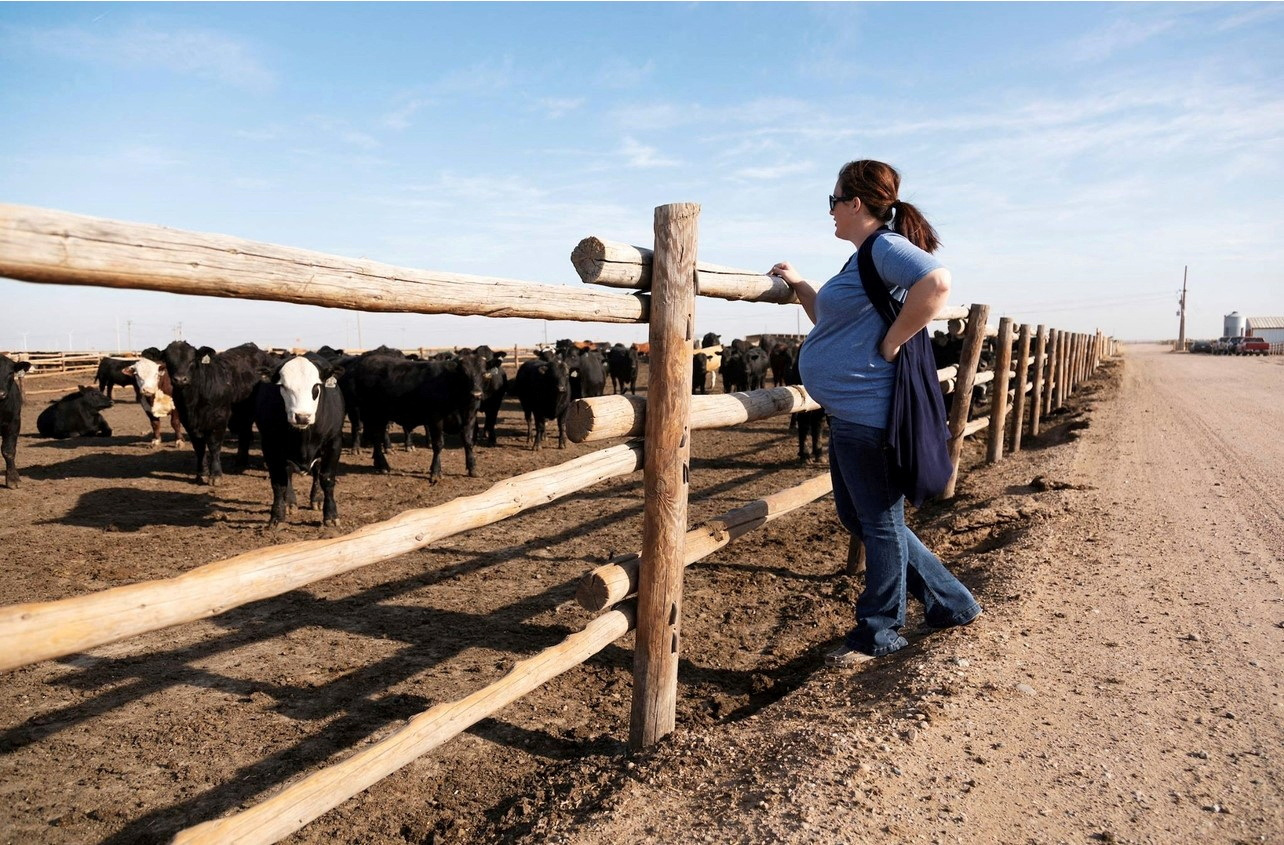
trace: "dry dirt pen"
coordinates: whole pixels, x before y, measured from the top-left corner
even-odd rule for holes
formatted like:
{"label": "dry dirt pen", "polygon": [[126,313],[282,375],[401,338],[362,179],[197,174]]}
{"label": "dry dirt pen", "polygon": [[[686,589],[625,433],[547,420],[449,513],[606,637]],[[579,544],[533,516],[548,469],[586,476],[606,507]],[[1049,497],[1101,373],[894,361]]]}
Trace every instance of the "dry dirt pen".
{"label": "dry dirt pen", "polygon": [[[435,489],[426,486],[426,454],[399,455],[391,478],[346,461],[339,498],[350,534],[316,540],[320,529],[299,518],[285,537],[262,534],[266,482],[255,468],[212,492],[191,487],[189,452],[146,450],[122,433],[109,444],[24,442],[18,455],[29,485],[4,493],[34,531],[4,538],[16,550],[0,616],[0,635],[11,644],[3,687],[8,831],[49,841],[227,840],[274,841],[323,816],[299,835],[304,840],[466,841],[477,820],[521,817],[522,781],[547,760],[621,751],[627,723],[634,747],[650,745],[677,722],[736,718],[781,695],[816,667],[820,652],[849,625],[854,582],[838,576],[847,545],[828,508],[816,468],[798,467],[784,415],[810,402],[797,387],[691,399],[688,392],[694,277],[704,295],[787,303],[788,289],[774,279],[695,263],[694,236],[661,229],[659,211],[691,215],[683,206],[658,209],[656,256],[638,249],[633,284],[653,294],[561,294],[562,288],[371,267],[334,269],[343,259],[145,227],[9,207],[3,222],[5,257],[4,275],[38,281],[109,284],[375,308],[567,318],[569,311],[653,325],[644,403],[610,396],[576,408],[580,441],[566,453],[523,451],[511,426],[521,417],[509,402],[500,448],[485,451],[482,479],[456,473]],[[1031,426],[990,426],[988,419],[1037,421],[1063,404],[1108,351],[1106,339],[999,323],[992,413],[970,421],[963,402],[951,422],[960,461],[967,434],[989,429],[984,452],[995,460]],[[620,583],[621,557],[644,548],[640,594],[646,600],[648,570],[660,578],[635,618],[651,631],[625,637],[636,615],[629,603],[594,616],[572,601],[587,568],[608,563],[602,583]],[[986,306],[971,306],[961,365],[941,378],[970,396],[986,331]],[[312,275],[307,285],[286,278],[264,287],[242,279],[234,264],[267,256]],[[177,236],[201,257],[139,272],[134,253]],[[704,589],[684,591],[680,577],[689,551],[705,542]],[[409,519],[396,542],[354,543]],[[508,520],[493,520],[517,485],[526,491]],[[639,433],[667,465],[645,470]],[[679,622],[698,651],[671,649]],[[627,265],[601,241],[601,267]],[[335,272],[332,288],[315,282],[319,265]],[[609,475],[579,474],[606,457]],[[767,522],[792,508],[806,508],[801,518]],[[754,538],[720,550],[725,542],[754,528]],[[1009,369],[1028,377],[1009,390]],[[445,750],[420,756],[468,729]]]}

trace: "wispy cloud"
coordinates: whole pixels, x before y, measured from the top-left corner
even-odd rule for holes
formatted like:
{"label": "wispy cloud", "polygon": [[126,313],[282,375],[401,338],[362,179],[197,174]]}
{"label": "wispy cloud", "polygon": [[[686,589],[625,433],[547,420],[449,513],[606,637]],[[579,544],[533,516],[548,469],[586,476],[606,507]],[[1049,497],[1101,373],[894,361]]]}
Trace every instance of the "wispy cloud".
{"label": "wispy cloud", "polygon": [[178,74],[187,74],[250,90],[266,90],[276,86],[276,77],[255,54],[251,46],[228,35],[210,30],[164,30],[141,25],[134,25],[111,32],[91,32],[81,28],[31,29],[16,33],[32,47],[67,59],[137,68],[162,68]]}
{"label": "wispy cloud", "polygon": [[797,162],[783,162],[779,164],[742,168],[731,173],[731,179],[746,181],[773,181],[795,176],[812,173],[816,170],[815,164],[807,160]]}
{"label": "wispy cloud", "polygon": [[640,169],[663,168],[679,167],[680,161],[663,156],[656,148],[642,144],[632,137],[624,137],[619,152],[624,159],[627,167]]}
{"label": "wispy cloud", "polygon": [[558,119],[578,110],[582,107],[585,101],[583,98],[539,98],[534,105],[535,109],[542,112],[547,119]]}
{"label": "wispy cloud", "polygon": [[1120,18],[1112,21],[1103,28],[1075,40],[1070,46],[1070,56],[1074,61],[1083,62],[1101,61],[1125,50],[1137,47],[1158,36],[1173,31],[1178,21],[1173,17],[1155,17],[1152,13],[1143,18]]}

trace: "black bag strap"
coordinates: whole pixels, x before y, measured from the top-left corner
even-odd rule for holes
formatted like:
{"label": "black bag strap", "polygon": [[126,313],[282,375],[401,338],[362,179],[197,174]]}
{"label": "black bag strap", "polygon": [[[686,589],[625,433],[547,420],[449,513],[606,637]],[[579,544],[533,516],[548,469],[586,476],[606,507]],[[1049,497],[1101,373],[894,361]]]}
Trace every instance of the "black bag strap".
{"label": "black bag strap", "polygon": [[902,307],[902,303],[894,299],[876,267],[872,256],[874,244],[880,236],[892,233],[891,229],[885,226],[875,231],[864,240],[858,250],[857,257],[857,266],[863,286],[870,301],[889,326],[894,322]]}

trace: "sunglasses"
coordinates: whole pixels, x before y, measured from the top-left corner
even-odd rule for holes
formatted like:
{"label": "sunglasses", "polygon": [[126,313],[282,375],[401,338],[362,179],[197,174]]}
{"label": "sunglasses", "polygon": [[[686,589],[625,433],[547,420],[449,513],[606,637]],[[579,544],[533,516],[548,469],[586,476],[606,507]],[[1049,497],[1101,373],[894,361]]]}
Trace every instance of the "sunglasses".
{"label": "sunglasses", "polygon": [[856,195],[846,196],[841,196],[829,195],[829,210],[832,212],[839,203],[846,202],[856,199]]}

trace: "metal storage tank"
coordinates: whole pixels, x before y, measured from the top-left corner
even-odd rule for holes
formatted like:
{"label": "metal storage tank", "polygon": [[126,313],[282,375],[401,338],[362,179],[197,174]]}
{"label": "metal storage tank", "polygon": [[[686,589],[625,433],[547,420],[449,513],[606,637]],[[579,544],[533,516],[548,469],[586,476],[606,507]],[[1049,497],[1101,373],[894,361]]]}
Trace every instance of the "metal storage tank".
{"label": "metal storage tank", "polygon": [[1246,322],[1246,318],[1242,316],[1236,311],[1224,317],[1224,337],[1238,337],[1245,335]]}

